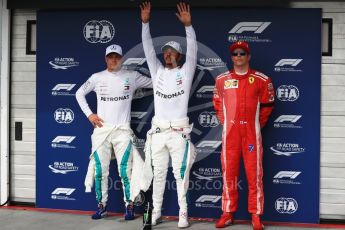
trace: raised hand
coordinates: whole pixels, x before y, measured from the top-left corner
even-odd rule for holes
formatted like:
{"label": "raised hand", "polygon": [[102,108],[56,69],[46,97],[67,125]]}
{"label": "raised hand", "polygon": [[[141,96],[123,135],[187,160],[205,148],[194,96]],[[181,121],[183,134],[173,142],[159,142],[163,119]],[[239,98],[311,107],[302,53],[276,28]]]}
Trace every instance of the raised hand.
{"label": "raised hand", "polygon": [[141,12],[141,18],[142,22],[147,23],[150,19],[151,7],[151,3],[146,1],[147,2],[143,2],[140,6]]}
{"label": "raised hand", "polygon": [[177,4],[178,13],[176,13],[176,15],[181,22],[186,26],[190,26],[191,25],[191,21],[190,6],[188,4],[179,2],[181,3]]}

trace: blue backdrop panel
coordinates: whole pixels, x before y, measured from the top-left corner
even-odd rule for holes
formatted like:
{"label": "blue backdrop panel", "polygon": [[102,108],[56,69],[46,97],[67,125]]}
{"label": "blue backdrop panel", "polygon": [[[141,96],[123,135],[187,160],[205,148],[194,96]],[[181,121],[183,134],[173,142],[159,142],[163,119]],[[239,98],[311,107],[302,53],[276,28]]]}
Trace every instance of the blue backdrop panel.
{"label": "blue backdrop panel", "polygon": [[[264,162],[265,220],[291,222],[317,223],[319,219],[320,138],[321,32],[321,10],[317,9],[194,9],[193,14],[193,23],[199,44],[197,69],[195,74],[189,106],[189,116],[194,125],[192,139],[197,148],[198,154],[197,160],[192,169],[189,195],[189,213],[192,217],[215,218],[220,215],[222,185],[220,159],[221,139],[221,127],[215,116],[211,99],[215,77],[231,66],[228,48],[233,41],[239,39],[249,41],[252,52],[251,66],[271,77],[277,94],[275,109],[267,125],[263,130],[264,150]],[[74,97],[77,89],[94,73],[105,69],[104,54],[106,47],[113,43],[120,44],[126,54],[124,66],[149,75],[141,44],[141,24],[138,11],[130,10],[112,10],[107,11],[40,11],[38,15],[37,74],[37,182],[36,198],[37,207],[47,208],[83,210],[94,210],[97,206],[94,193],[84,193],[84,178],[86,173],[91,146],[92,127],[80,109]],[[179,40],[182,44],[185,51],[185,33],[183,27],[174,14],[174,10],[153,10],[151,22],[151,31],[158,55],[160,51],[160,45],[170,40]],[[138,137],[137,142],[138,148],[142,151],[146,133],[150,126],[150,121],[154,113],[152,90],[142,90],[137,93],[132,108],[132,127]],[[122,190],[115,162],[110,165],[109,199],[108,204],[110,211],[123,212]],[[177,215],[176,188],[170,168],[169,170],[164,203],[163,215]],[[247,212],[247,185],[243,169],[241,169],[241,177],[237,187],[240,191],[239,209],[236,217],[242,219],[250,218]],[[87,98],[92,109],[96,112],[95,94],[91,93]]]}

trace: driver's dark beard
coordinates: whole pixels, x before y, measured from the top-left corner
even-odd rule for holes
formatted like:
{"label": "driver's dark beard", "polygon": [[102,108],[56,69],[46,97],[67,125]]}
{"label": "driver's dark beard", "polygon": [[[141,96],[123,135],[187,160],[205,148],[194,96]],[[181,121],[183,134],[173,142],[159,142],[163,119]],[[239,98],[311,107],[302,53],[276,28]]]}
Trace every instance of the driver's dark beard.
{"label": "driver's dark beard", "polygon": [[173,60],[173,62],[168,64],[167,62],[165,65],[167,68],[175,68],[179,66],[179,64],[180,63],[176,62],[176,60]]}

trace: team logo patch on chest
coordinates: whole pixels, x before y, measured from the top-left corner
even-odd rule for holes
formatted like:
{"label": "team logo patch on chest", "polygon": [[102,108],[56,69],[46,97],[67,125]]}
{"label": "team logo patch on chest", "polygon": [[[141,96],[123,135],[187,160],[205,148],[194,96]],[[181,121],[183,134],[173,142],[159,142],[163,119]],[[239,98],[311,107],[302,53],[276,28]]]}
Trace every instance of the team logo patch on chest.
{"label": "team logo patch on chest", "polygon": [[124,91],[126,91],[130,90],[130,86],[129,79],[127,78],[124,83]]}
{"label": "team logo patch on chest", "polygon": [[231,80],[226,80],[224,83],[224,89],[234,88],[238,88],[239,84],[239,81],[235,79],[229,79]]}
{"label": "team logo patch on chest", "polygon": [[254,77],[249,77],[249,83],[252,84],[254,83],[255,79]]}
{"label": "team logo patch on chest", "polygon": [[183,84],[182,79],[182,77],[180,73],[179,72],[176,76],[176,82],[177,86],[179,86]]}

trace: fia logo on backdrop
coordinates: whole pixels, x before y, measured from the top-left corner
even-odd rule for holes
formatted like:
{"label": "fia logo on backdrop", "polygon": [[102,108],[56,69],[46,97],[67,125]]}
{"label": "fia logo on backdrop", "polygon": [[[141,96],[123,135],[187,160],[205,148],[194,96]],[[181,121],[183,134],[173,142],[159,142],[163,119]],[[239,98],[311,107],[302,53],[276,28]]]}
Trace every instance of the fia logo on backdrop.
{"label": "fia logo on backdrop", "polygon": [[299,90],[296,86],[292,85],[282,85],[277,88],[276,93],[277,98],[281,101],[288,101],[290,102],[298,100],[300,94]]}
{"label": "fia logo on backdrop", "polygon": [[275,205],[276,211],[281,214],[294,214],[298,209],[298,205],[297,201],[293,198],[285,198],[281,197],[276,200]]}
{"label": "fia logo on backdrop", "polygon": [[111,41],[114,37],[115,33],[115,29],[112,23],[106,20],[99,20],[101,21],[95,20],[91,20],[85,24],[83,31],[84,38],[89,42],[92,43],[107,43]]}
{"label": "fia logo on backdrop", "polygon": [[207,127],[217,127],[219,125],[219,121],[217,117],[215,112],[213,112],[205,111],[201,113],[198,118],[198,121],[201,126],[206,128]]}
{"label": "fia logo on backdrop", "polygon": [[73,122],[74,118],[74,113],[71,109],[67,108],[57,108],[54,113],[54,117],[57,123],[64,124],[69,124]]}

